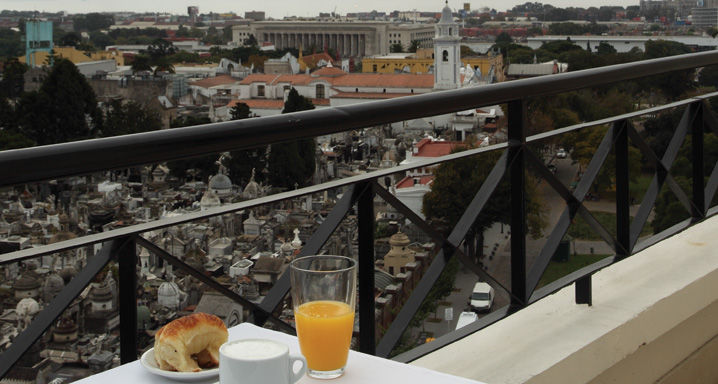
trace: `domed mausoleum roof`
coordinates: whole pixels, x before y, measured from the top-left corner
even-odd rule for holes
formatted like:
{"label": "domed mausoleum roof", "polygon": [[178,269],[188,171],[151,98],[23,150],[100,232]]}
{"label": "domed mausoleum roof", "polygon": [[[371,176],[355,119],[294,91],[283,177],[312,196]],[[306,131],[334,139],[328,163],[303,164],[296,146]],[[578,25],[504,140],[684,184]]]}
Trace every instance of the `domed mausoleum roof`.
{"label": "domed mausoleum roof", "polygon": [[231,190],[232,186],[232,183],[229,177],[221,173],[218,173],[211,178],[209,182],[209,188],[215,190]]}
{"label": "domed mausoleum roof", "polygon": [[40,288],[40,281],[36,278],[26,273],[25,273],[16,280],[14,285],[14,289],[17,290],[27,291]]}
{"label": "domed mausoleum roof", "polygon": [[410,241],[407,235],[401,232],[397,232],[397,233],[391,236],[389,242],[391,246],[401,247],[406,246],[410,244]]}

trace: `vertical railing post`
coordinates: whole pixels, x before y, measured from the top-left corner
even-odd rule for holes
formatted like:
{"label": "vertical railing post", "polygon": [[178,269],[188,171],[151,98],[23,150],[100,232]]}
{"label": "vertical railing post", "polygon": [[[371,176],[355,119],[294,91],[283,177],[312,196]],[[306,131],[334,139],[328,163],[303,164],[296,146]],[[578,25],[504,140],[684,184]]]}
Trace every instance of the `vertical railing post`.
{"label": "vertical railing post", "polygon": [[136,250],[136,243],[134,239],[130,239],[118,251],[117,257],[119,265],[119,296],[120,318],[120,359],[122,364],[136,360],[138,347],[137,338],[137,283],[136,266],[138,260]]}
{"label": "vertical railing post", "polygon": [[357,203],[358,219],[358,237],[359,265],[358,275],[359,283],[359,310],[360,348],[361,352],[374,355],[376,347],[375,321],[374,282],[374,227],[373,188],[371,183],[367,183],[357,188],[362,191]]}
{"label": "vertical railing post", "polygon": [[704,109],[705,105],[701,102],[696,102],[690,105],[695,114],[693,123],[691,128],[692,150],[692,198],[693,202],[692,211],[692,217],[694,221],[700,220],[704,218],[706,213],[705,189],[704,176],[704,145],[703,141],[704,125]]}
{"label": "vertical railing post", "polygon": [[526,254],[526,239],[527,228],[526,219],[525,174],[525,161],[524,146],[526,142],[527,112],[526,100],[513,100],[508,103],[508,148],[510,187],[511,215],[511,290],[513,294],[511,305],[515,309],[525,306],[530,295],[527,291]]}
{"label": "vertical railing post", "polygon": [[612,125],[613,134],[615,142],[615,163],[616,185],[616,221],[617,239],[616,256],[620,258],[624,258],[629,256],[631,251],[630,240],[630,200],[629,181],[628,135],[627,126],[628,122],[625,120],[621,120]]}

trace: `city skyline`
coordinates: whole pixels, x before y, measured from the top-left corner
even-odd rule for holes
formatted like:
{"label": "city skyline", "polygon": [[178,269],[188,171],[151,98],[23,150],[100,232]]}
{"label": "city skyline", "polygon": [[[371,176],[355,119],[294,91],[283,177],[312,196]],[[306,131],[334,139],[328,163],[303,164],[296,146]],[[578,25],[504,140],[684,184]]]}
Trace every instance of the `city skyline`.
{"label": "city skyline", "polygon": [[[378,0],[366,0],[361,2],[322,2],[319,7],[307,7],[305,3],[282,0],[264,4],[264,8],[257,8],[234,6],[226,2],[214,0],[200,2],[196,1],[172,2],[164,0],[153,2],[146,2],[131,0],[113,4],[97,0],[1,0],[0,9],[17,10],[33,10],[51,12],[66,11],[70,13],[109,12],[127,11],[132,12],[168,12],[174,14],[186,14],[188,6],[194,5],[199,7],[200,13],[214,12],[219,13],[234,12],[241,16],[247,11],[265,11],[268,17],[281,18],[288,16],[316,16],[320,12],[332,12],[336,9],[336,13],[343,14],[354,12],[368,12],[374,10],[382,12],[390,12],[395,10],[406,11],[412,10],[423,11],[440,10],[443,6],[443,1],[427,0],[412,1],[402,0],[389,3]],[[579,2],[575,0],[554,0],[541,2],[558,7],[596,7],[613,5],[624,6],[638,5],[639,0],[595,0]],[[449,6],[457,10],[461,8],[465,2],[470,2],[472,10],[487,7],[501,12],[528,1],[522,0],[484,0],[479,2],[465,1],[449,1]]]}

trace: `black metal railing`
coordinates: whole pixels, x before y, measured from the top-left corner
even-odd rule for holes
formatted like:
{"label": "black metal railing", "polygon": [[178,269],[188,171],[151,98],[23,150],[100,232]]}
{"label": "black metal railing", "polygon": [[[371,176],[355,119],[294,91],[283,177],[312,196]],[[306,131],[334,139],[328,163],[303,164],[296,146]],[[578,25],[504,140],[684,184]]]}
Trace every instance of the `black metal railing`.
{"label": "black metal railing", "polygon": [[[700,96],[658,107],[563,128],[527,138],[527,98],[552,94],[718,63],[718,52],[714,51],[611,66],[556,75],[368,103],[268,117],[0,152],[0,187],[130,167],[352,130],[422,117],[445,114],[498,103],[508,103],[508,142],[479,148],[269,196],[95,234],[40,247],[0,255],[0,265],[100,243],[103,249],[89,258],[86,266],[29,325],[0,357],[0,377],[4,376],[24,353],[62,313],[69,304],[112,259],[118,261],[120,277],[121,359],[123,363],[137,359],[136,286],[137,245],[144,248],[251,310],[255,324],[270,322],[289,333],[295,330],[276,316],[289,289],[288,275],[281,276],[260,304],[250,302],[143,237],[142,233],[336,188],[347,188],[341,199],[303,247],[300,256],[317,253],[355,205],[358,218],[360,351],[388,357],[450,259],[457,256],[467,268],[505,290],[511,299],[510,304],[493,312],[474,323],[394,358],[400,361],[410,361],[479,330],[552,293],[575,282],[577,304],[591,304],[591,274],[715,213],[707,208],[718,187],[718,167],[704,183],[702,131],[707,128],[717,133],[718,123],[704,102],[718,93]],[[378,345],[375,340],[373,197],[381,197],[436,241],[439,250]],[[389,175],[492,151],[504,152],[456,225],[445,238],[376,181]],[[463,253],[460,245],[504,176],[509,179],[511,188],[511,285],[507,288]],[[574,191],[563,185],[530,147],[532,143],[590,127],[607,124],[611,126]],[[583,217],[616,253],[611,256],[536,290],[538,282],[575,215]],[[526,241],[525,173],[530,167],[563,198],[567,206],[535,261],[527,266]],[[616,203],[617,237],[613,237],[582,204],[588,191],[612,149],[616,158]],[[655,154],[631,125],[629,119],[678,107],[686,107],[671,144],[661,157]],[[663,184],[670,187],[692,218],[639,244],[638,238]],[[630,222],[627,165],[628,139],[655,165],[656,173],[634,220]],[[693,181],[691,197],[686,195],[668,173],[688,132],[692,141]]]}

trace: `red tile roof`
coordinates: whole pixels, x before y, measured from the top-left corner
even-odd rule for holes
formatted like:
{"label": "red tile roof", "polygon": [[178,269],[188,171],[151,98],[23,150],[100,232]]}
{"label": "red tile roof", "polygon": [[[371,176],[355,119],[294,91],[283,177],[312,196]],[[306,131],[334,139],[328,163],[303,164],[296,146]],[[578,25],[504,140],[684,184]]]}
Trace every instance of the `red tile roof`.
{"label": "red tile roof", "polygon": [[276,78],[280,76],[281,75],[271,74],[250,74],[250,75],[244,78],[240,83],[245,85],[247,84],[251,84],[257,82],[261,82],[269,84],[270,83]]}
{"label": "red tile roof", "polygon": [[228,103],[227,107],[231,108],[239,103],[243,103],[247,105],[250,109],[254,108],[261,109],[280,109],[280,110],[284,108],[284,104],[283,100],[279,99],[241,99],[239,100],[233,100]]}
{"label": "red tile roof", "polygon": [[204,88],[208,88],[220,85],[233,84],[237,82],[238,80],[228,75],[220,75],[218,76],[212,77],[200,80],[190,83],[190,85],[198,86]]}
{"label": "red tile roof", "polygon": [[[415,185],[413,177],[406,176],[400,181],[396,184],[396,188],[398,189],[411,187]],[[434,177],[433,175],[428,175],[430,176],[423,176],[419,177],[419,181],[418,184],[427,185],[428,185],[433,181]]]}
{"label": "red tile roof", "polygon": [[407,96],[411,96],[416,94],[406,93],[383,93],[375,92],[377,93],[361,92],[340,92],[332,96],[332,98],[344,98],[367,99],[388,99]]}
{"label": "red tile roof", "polygon": [[314,68],[320,60],[324,60],[329,62],[333,62],[333,58],[327,53],[321,52],[323,53],[318,53],[310,55],[304,56],[300,59],[307,67]]}
{"label": "red tile roof", "polygon": [[330,104],[330,99],[326,98],[322,99],[312,98],[314,99],[310,99],[314,106],[329,106]]}
{"label": "red tile roof", "polygon": [[318,76],[316,77],[322,76],[333,77],[345,75],[348,73],[336,67],[323,67],[311,73],[312,76]]}
{"label": "red tile roof", "polygon": [[385,74],[363,73],[355,73],[335,78],[331,81],[334,86],[355,87],[396,88],[433,88],[434,84],[434,74]]}
{"label": "red tile roof", "polygon": [[418,153],[417,153],[412,156],[423,157],[437,157],[446,155],[450,154],[453,149],[465,145],[461,142],[449,141],[433,141],[429,138],[425,138],[415,145],[418,149]]}

